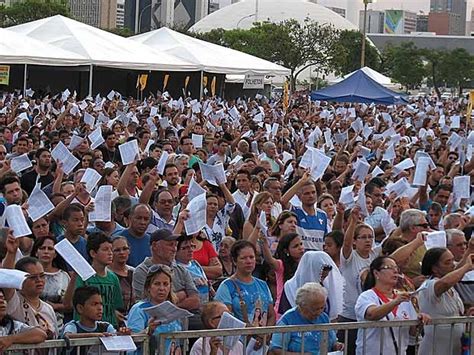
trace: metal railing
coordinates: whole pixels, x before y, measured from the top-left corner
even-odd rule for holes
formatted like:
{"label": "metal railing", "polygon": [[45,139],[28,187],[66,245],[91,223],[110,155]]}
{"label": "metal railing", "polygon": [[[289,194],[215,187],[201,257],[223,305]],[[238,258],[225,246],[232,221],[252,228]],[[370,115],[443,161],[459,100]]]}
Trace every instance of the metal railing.
{"label": "metal railing", "polygon": [[[377,328],[392,328],[416,326],[421,324],[417,321],[402,320],[404,321],[351,322],[352,323],[337,323],[297,326],[281,326],[252,328],[230,329],[224,329],[192,331],[185,331],[173,333],[166,333],[160,334],[158,343],[159,349],[158,354],[165,354],[167,344],[171,341],[178,343],[183,343],[183,353],[187,353],[188,339],[217,337],[238,336],[242,336],[244,353],[247,346],[247,336],[260,336],[263,340],[265,345],[273,333],[301,333],[318,331],[321,332],[320,349],[320,355],[327,355],[328,351],[329,337],[329,331],[344,331],[344,343],[347,344],[348,334],[348,330],[358,330],[362,329],[365,340],[366,338],[366,330]],[[459,324],[465,325],[474,323],[474,317],[450,317],[433,319],[429,326],[433,326],[433,339],[436,339],[437,328],[442,325],[446,326],[450,325],[450,347],[451,349],[454,341],[460,341],[460,339],[453,339],[454,325]],[[282,355],[286,353],[286,347],[285,336],[283,336],[283,342],[281,351]],[[384,332],[382,330],[380,340],[380,349],[383,350],[384,336]],[[303,335],[301,354],[305,353],[305,338]],[[470,354],[474,354],[474,341],[470,341]],[[474,340],[474,327],[470,326],[470,337]],[[434,354],[436,342],[434,340],[430,354],[422,354],[425,355]],[[363,354],[367,353],[367,345],[364,340]],[[398,346],[398,355],[402,355],[402,349]],[[344,347],[343,354],[347,355],[347,347]],[[209,351],[204,352],[204,345],[202,353],[208,355]],[[399,333],[398,345],[400,343],[400,331]]]}
{"label": "metal railing", "polygon": [[[82,338],[70,339],[69,343],[63,339],[51,340],[47,340],[41,343],[35,344],[15,344],[8,348],[5,352],[16,352],[42,350],[50,350],[49,354],[55,353],[53,355],[61,354],[61,350],[72,350],[69,354],[81,354],[82,347],[83,348],[89,348],[92,346],[97,346],[99,354],[106,350],[102,345],[102,341],[98,338]],[[131,335],[137,347],[141,346],[141,353],[144,355],[150,355],[149,338],[147,335]],[[82,353],[88,353],[86,351]]]}

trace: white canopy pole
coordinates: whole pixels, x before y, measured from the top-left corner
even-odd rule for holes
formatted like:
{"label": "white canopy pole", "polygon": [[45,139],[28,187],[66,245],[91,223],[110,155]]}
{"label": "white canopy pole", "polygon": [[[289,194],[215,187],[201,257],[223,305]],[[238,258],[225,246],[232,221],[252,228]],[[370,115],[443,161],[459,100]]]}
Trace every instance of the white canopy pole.
{"label": "white canopy pole", "polygon": [[27,77],[28,67],[26,63],[24,66],[24,70],[23,87],[23,97],[26,98],[27,82]]}
{"label": "white canopy pole", "polygon": [[91,96],[92,96],[93,86],[93,66],[91,63],[89,70],[89,82],[88,95]]}
{"label": "white canopy pole", "polygon": [[203,74],[203,70],[201,70],[200,75],[200,96],[199,96],[201,100],[203,97],[203,79],[204,75]]}

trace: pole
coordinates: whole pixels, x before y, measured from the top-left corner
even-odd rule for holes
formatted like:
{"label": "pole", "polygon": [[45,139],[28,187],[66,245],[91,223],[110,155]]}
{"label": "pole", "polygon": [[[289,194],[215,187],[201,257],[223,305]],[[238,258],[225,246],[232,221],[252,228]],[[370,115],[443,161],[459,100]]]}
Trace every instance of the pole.
{"label": "pole", "polygon": [[204,75],[203,74],[203,70],[201,70],[200,75],[200,101],[203,97],[203,89],[204,91],[203,83],[203,79]]}
{"label": "pole", "polygon": [[259,0],[256,0],[255,16],[255,22],[258,22],[258,14],[259,4]]}
{"label": "pole", "polygon": [[27,82],[28,65],[26,63],[24,66],[24,70],[23,87],[23,97],[26,98]]}
{"label": "pole", "polygon": [[145,10],[151,7],[152,4],[150,4],[146,6],[141,10],[138,21],[138,29],[140,33],[141,30],[141,22],[142,16]]}
{"label": "pole", "polygon": [[89,82],[88,91],[88,95],[92,97],[93,89],[93,65],[91,64],[89,68]]}
{"label": "pole", "polygon": [[139,11],[140,0],[135,0],[135,34],[138,34],[139,32]]}
{"label": "pole", "polygon": [[364,0],[364,3],[363,30],[362,46],[361,51],[361,68],[365,67],[365,57],[366,37],[366,28],[367,16],[367,12],[368,0]]}

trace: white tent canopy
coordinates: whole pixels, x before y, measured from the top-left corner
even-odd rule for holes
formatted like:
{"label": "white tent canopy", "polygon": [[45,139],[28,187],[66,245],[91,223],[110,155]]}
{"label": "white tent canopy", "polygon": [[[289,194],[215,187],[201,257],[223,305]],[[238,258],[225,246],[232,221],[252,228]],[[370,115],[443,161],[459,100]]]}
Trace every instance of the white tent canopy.
{"label": "white tent canopy", "polygon": [[254,56],[201,40],[185,35],[164,27],[163,28],[132,37],[130,39],[148,46],[154,49],[189,61],[200,66],[202,70],[213,73],[230,74],[244,74],[248,73],[272,75],[289,75],[290,70],[281,66]]}
{"label": "white tent canopy", "polygon": [[[148,70],[195,71],[200,70],[199,66],[165,53],[161,53],[137,42],[82,23],[59,15],[11,27],[7,30],[34,38],[40,41],[77,54],[79,58],[87,58],[92,65],[116,68],[142,70]],[[45,50],[45,54],[52,55]]]}
{"label": "white tent canopy", "polygon": [[[390,78],[368,67],[363,67],[361,70],[367,75],[375,81],[380,84],[385,86],[389,86],[393,84]],[[336,79],[334,82],[336,83],[342,81],[351,76],[359,70],[357,70],[353,72],[348,74],[341,78]]]}
{"label": "white tent canopy", "polygon": [[21,34],[13,32],[0,28],[0,63],[5,64],[22,64],[60,66],[75,66],[88,64],[87,58],[77,54],[49,45],[37,40]]}

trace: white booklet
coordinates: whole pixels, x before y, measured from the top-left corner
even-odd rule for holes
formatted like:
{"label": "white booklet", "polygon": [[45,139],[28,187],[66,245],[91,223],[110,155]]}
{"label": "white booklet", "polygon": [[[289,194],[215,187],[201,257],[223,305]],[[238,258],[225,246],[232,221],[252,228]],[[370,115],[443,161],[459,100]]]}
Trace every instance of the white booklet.
{"label": "white booklet", "polygon": [[64,239],[58,243],[54,247],[55,249],[83,280],[85,281],[96,274],[95,270],[91,266],[84,258],[74,247],[67,239]]}
{"label": "white booklet", "polygon": [[158,305],[142,309],[151,317],[154,317],[162,323],[169,323],[176,320],[179,320],[193,316],[192,313],[184,309],[178,307],[169,301],[165,301]]}
{"label": "white booklet", "polygon": [[[246,323],[238,319],[229,313],[225,311],[222,316],[218,325],[217,329],[237,329],[246,327]],[[239,340],[241,336],[229,336],[223,337],[223,344],[226,349],[232,350]]]}
{"label": "white booklet", "polygon": [[101,337],[100,339],[107,351],[111,351],[115,352],[120,351],[133,351],[138,350],[131,336],[129,335],[125,335],[123,336],[117,336]]}

